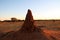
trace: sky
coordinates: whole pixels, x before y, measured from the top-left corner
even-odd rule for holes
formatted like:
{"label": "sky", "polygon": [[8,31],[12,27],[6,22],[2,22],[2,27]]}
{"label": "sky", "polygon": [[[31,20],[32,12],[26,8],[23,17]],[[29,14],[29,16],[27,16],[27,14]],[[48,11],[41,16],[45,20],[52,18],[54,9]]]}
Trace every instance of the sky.
{"label": "sky", "polygon": [[40,19],[38,20],[43,19],[43,20],[48,19],[60,19],[60,0],[0,0],[0,20],[7,20],[8,18],[8,20],[13,17],[18,18],[16,19],[21,19],[21,20],[25,19],[26,13],[27,15],[27,11],[29,8],[32,12],[34,19],[36,20]]}

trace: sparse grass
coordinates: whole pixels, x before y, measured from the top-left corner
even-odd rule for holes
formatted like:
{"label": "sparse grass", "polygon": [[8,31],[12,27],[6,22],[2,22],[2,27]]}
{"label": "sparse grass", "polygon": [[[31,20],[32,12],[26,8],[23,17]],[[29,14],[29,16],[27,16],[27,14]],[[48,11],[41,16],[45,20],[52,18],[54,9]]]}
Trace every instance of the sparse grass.
{"label": "sparse grass", "polygon": [[19,29],[16,29],[21,27],[23,22],[0,22],[0,31],[3,32],[7,32],[12,30],[15,31]]}
{"label": "sparse grass", "polygon": [[[17,28],[20,28],[22,26],[23,22],[0,22],[0,32],[7,32],[13,30],[13,31],[19,30]],[[35,21],[35,23],[34,23],[36,26],[44,26],[44,28],[50,29],[53,30],[54,29],[54,30],[59,30],[60,29],[60,21],[56,21],[54,22],[53,20],[52,21],[43,21],[41,20],[41,21]],[[54,28],[55,28],[55,29]],[[57,29],[58,28],[58,29]]]}
{"label": "sparse grass", "polygon": [[[7,32],[12,31],[16,31],[20,29],[23,23],[24,22],[0,22],[0,32]],[[57,28],[60,28],[60,21],[54,21],[56,22],[50,21],[35,21],[35,25],[38,26],[46,26],[44,28],[55,28],[53,27]],[[55,30],[55,31],[52,29],[50,30],[44,29],[42,30],[46,33],[44,34],[48,36],[47,37],[51,38],[55,40],[55,38],[58,40],[60,40],[60,29],[59,31]]]}

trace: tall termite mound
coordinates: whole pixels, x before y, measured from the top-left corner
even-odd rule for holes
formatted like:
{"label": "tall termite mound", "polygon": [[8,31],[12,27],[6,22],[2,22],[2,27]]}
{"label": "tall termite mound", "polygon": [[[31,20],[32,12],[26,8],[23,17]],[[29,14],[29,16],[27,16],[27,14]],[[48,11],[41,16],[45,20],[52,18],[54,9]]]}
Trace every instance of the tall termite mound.
{"label": "tall termite mound", "polygon": [[37,29],[35,25],[34,26],[34,21],[31,10],[29,8],[24,22],[24,23],[21,29],[22,33],[23,31],[25,32],[29,32],[36,31],[40,31],[38,30]]}

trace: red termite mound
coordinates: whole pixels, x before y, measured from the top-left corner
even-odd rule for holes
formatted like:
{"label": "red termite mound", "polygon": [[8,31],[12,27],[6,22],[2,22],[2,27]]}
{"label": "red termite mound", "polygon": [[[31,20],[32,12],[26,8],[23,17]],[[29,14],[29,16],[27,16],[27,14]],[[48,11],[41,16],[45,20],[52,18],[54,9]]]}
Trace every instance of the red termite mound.
{"label": "red termite mound", "polygon": [[24,23],[21,29],[22,32],[28,32],[39,31],[35,26],[34,23],[34,21],[31,10],[29,8],[24,22]]}

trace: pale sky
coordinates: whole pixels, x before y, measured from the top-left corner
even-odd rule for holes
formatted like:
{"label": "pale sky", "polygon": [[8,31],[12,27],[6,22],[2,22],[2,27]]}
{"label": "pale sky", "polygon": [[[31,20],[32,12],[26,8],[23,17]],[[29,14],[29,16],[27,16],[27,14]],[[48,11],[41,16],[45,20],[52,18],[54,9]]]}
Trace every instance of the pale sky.
{"label": "pale sky", "polygon": [[32,12],[34,19],[60,19],[60,0],[0,0],[0,20],[4,20],[9,19],[13,17],[17,18],[18,19],[25,19],[26,14],[28,9],[30,9]]}

